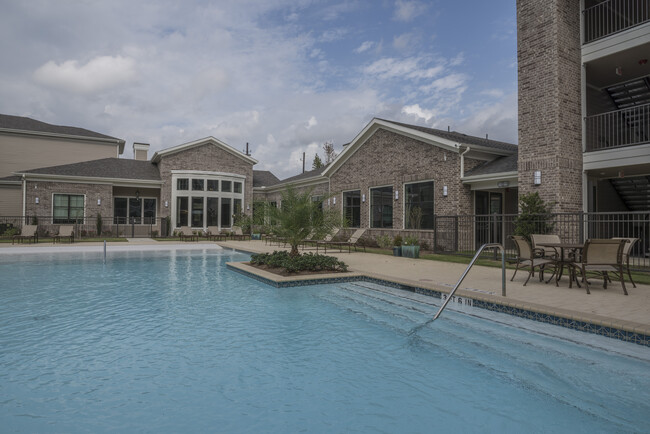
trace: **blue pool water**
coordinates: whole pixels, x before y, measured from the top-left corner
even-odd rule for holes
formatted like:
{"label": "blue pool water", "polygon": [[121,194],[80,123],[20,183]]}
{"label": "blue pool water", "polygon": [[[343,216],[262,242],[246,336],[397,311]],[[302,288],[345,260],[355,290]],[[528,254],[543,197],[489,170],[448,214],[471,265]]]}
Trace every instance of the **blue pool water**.
{"label": "blue pool water", "polygon": [[375,432],[647,432],[650,421],[650,350],[644,347],[475,309],[445,312],[441,318],[412,337],[408,332],[436,312],[438,300],[363,282],[275,289],[226,269],[224,262],[247,260],[247,255],[231,252],[176,252],[114,254],[103,266],[98,254],[80,254],[0,257],[0,430],[26,432]]}

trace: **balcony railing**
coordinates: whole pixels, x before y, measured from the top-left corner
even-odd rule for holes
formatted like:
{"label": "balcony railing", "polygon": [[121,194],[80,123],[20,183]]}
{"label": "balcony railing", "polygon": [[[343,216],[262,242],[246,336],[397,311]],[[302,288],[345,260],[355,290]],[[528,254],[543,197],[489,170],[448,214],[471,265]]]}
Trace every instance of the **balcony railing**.
{"label": "balcony railing", "polygon": [[650,104],[644,104],[625,109],[613,111],[596,115],[586,117],[586,151],[594,151],[650,143]]}
{"label": "balcony railing", "polygon": [[588,43],[622,31],[646,22],[650,21],[650,0],[607,0],[583,10],[583,43]]}

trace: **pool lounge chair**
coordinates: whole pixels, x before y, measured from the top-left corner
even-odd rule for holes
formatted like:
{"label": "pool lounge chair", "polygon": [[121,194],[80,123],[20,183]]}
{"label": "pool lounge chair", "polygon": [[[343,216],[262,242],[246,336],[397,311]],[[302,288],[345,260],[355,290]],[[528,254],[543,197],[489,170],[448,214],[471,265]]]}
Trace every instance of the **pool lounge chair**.
{"label": "pool lounge chair", "polygon": [[231,235],[234,239],[239,240],[245,240],[247,237],[250,241],[250,234],[244,234],[240,226],[232,226],[232,233]]}
{"label": "pool lounge chair", "polygon": [[623,253],[625,244],[629,242],[627,239],[591,239],[586,241],[582,254],[582,258],[581,262],[575,265],[580,269],[585,286],[587,294],[590,294],[589,285],[587,278],[587,272],[594,272],[602,276],[603,280],[603,286],[606,290],[610,272],[619,277],[624,294],[628,296],[623,276]]}
{"label": "pool lounge chair", "polygon": [[323,241],[317,243],[317,254],[319,246],[323,246],[325,253],[327,253],[327,246],[338,247],[340,252],[346,246],[348,247],[348,251],[350,254],[352,246],[357,252],[357,246],[362,247],[365,253],[365,245],[360,245],[359,242],[360,238],[365,234],[366,230],[365,228],[363,229],[357,229],[350,237],[347,241],[342,241],[338,242],[334,241]]}
{"label": "pool lounge chair", "polygon": [[25,240],[33,240],[36,244],[38,241],[38,225],[24,225],[21,229],[21,234],[12,236],[12,244],[17,241],[21,242]]}
{"label": "pool lounge chair", "polygon": [[528,241],[523,236],[511,236],[511,238],[515,243],[517,250],[516,268],[511,279],[512,282],[517,272],[521,268],[529,268],[529,273],[527,278],[523,285],[525,287],[531,277],[534,276],[535,267],[539,269],[539,278],[541,282],[543,279],[543,272],[547,267],[551,266],[555,269],[556,265],[555,260],[536,256],[534,251]]}
{"label": "pool lounge chair", "polygon": [[198,236],[194,234],[194,233],[190,227],[186,226],[182,226],[177,229],[179,236],[180,241],[187,241],[189,238],[189,242],[194,240],[198,241]]}
{"label": "pool lounge chair", "polygon": [[220,232],[218,226],[208,226],[205,235],[208,239],[209,240],[219,241],[220,240],[226,240],[226,236],[228,236],[224,233]]}
{"label": "pool lounge chair", "polygon": [[61,226],[60,225],[59,230],[57,235],[53,237],[53,241],[54,243],[59,242],[63,239],[69,239],[69,242],[72,243],[74,242],[74,226],[69,225],[67,226]]}

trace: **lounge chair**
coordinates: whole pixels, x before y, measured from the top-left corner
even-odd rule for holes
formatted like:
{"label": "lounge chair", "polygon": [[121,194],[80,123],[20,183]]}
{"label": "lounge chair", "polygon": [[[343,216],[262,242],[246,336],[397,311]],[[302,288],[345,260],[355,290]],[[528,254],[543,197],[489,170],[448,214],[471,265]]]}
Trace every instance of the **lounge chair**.
{"label": "lounge chair", "polygon": [[208,226],[205,235],[208,239],[208,240],[212,240],[211,239],[216,241],[221,240],[225,240],[226,238],[226,234],[220,232],[218,226]]}
{"label": "lounge chair", "polygon": [[26,239],[29,240],[33,240],[36,244],[38,241],[38,225],[24,225],[21,229],[21,234],[12,236],[12,245],[16,241],[21,242]]}
{"label": "lounge chair", "polygon": [[618,276],[622,286],[624,294],[628,296],[623,276],[623,252],[628,239],[591,239],[586,241],[582,254],[582,261],[575,267],[579,266],[583,280],[585,284],[587,294],[590,294],[589,285],[586,274],[589,272],[595,272],[603,276],[603,287],[607,289],[607,284],[610,279],[608,273],[613,273]]}
{"label": "lounge chair", "polygon": [[552,265],[555,270],[556,264],[555,259],[549,258],[537,257],[529,242],[523,236],[511,236],[511,238],[515,243],[517,250],[517,257],[516,268],[511,279],[512,282],[517,272],[521,268],[530,268],[528,277],[522,286],[526,286],[531,276],[533,276],[535,268],[539,268],[539,278],[541,282],[543,279],[543,272],[547,266]]}
{"label": "lounge chair", "polygon": [[232,226],[232,234],[231,234],[235,239],[240,240],[245,240],[247,237],[250,241],[250,234],[244,234],[240,226]]}
{"label": "lounge chair", "polygon": [[69,242],[72,243],[74,242],[74,226],[69,225],[67,226],[60,226],[59,229],[58,233],[53,239],[54,243],[58,242],[62,242],[60,241],[65,238],[69,239]]}
{"label": "lounge chair", "polygon": [[630,259],[630,253],[635,244],[639,241],[639,238],[619,238],[615,237],[611,239],[624,239],[629,241],[624,245],[623,253],[623,257],[622,259],[625,265],[626,270],[631,283],[632,283],[634,288],[637,288],[631,276],[629,263]]}
{"label": "lounge chair", "polygon": [[194,233],[190,227],[186,226],[182,226],[177,229],[179,236],[180,241],[183,241],[189,239],[189,241],[193,241],[195,238],[198,242],[198,236],[194,234]]}
{"label": "lounge chair", "polygon": [[319,246],[323,246],[326,254],[327,252],[327,246],[338,247],[340,252],[346,246],[348,247],[348,251],[350,254],[352,246],[357,252],[357,246],[362,247],[365,253],[365,245],[359,245],[359,241],[361,237],[365,234],[366,230],[365,228],[363,229],[357,229],[350,237],[347,241],[342,241],[338,242],[334,241],[323,241],[317,243],[317,253]]}

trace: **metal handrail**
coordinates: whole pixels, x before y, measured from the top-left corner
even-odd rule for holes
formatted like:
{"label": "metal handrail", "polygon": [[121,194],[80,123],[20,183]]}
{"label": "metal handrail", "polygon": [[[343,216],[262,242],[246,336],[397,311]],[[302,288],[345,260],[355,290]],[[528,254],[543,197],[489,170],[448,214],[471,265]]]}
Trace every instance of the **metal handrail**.
{"label": "metal handrail", "polygon": [[451,292],[436,314],[427,324],[437,319],[450,301],[464,279],[484,249],[489,248],[498,248],[501,250],[502,266],[502,296],[506,297],[506,284],[505,261],[505,250],[502,244],[498,243],[486,243],[479,248],[468,266]]}

